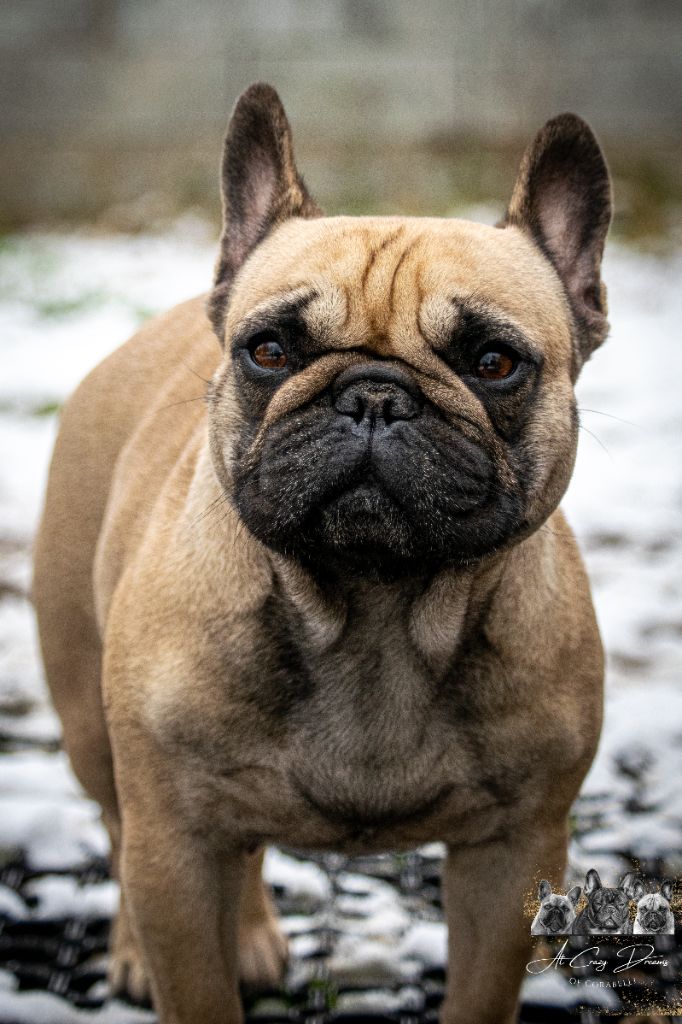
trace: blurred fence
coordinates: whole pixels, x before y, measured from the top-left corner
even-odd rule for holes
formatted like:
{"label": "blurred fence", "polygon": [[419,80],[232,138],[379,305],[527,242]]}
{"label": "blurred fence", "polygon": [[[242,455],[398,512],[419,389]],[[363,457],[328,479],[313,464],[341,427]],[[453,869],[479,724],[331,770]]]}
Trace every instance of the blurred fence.
{"label": "blurred fence", "polygon": [[[553,113],[572,108],[586,116],[618,155],[622,151],[651,191],[675,188],[669,166],[680,145],[680,0],[210,0],[2,0],[1,18],[0,125],[3,141],[1,224],[69,217],[93,217],[112,206],[132,224],[191,204],[217,211],[216,168],[226,117],[237,94],[252,80],[267,79],[280,90],[295,126],[301,161],[314,188],[331,208],[400,203],[404,209],[441,211],[448,202],[494,195],[508,176],[508,152]],[[465,151],[464,138],[479,156],[473,160]]]}

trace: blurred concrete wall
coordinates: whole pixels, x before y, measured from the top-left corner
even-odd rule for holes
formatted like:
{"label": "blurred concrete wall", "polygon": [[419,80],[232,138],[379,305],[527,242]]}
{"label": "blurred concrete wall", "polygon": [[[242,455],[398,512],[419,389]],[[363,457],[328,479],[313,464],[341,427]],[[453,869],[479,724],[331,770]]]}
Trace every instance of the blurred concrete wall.
{"label": "blurred concrete wall", "polygon": [[113,204],[140,213],[196,203],[216,208],[216,169],[226,118],[237,94],[252,80],[267,79],[280,90],[296,132],[301,164],[323,200],[334,204],[372,199],[390,179],[390,190],[418,206],[450,186],[444,158],[463,135],[515,144],[553,113],[571,108],[585,115],[605,139],[640,152],[678,145],[680,124],[680,0],[287,0],[5,0],[1,4],[0,85],[3,158],[1,219],[4,224],[66,216],[92,216]]}

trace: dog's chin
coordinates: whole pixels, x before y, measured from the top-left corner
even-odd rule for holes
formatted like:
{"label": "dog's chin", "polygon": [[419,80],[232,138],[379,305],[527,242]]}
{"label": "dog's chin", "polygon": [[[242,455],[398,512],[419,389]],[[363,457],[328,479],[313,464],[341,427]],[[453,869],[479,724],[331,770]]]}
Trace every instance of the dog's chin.
{"label": "dog's chin", "polygon": [[565,917],[555,917],[544,921],[545,928],[549,934],[556,935],[565,934],[569,923]]}
{"label": "dog's chin", "polygon": [[410,576],[431,574],[443,568],[470,565],[503,546],[514,532],[518,519],[515,508],[504,506],[500,511],[481,506],[457,517],[444,515],[436,530],[420,518],[418,508],[412,509],[409,502],[410,482],[405,482],[405,494],[400,501],[377,482],[369,479],[327,496],[301,514],[300,501],[289,509],[281,507],[269,516],[263,506],[238,503],[242,519],[253,534],[273,551],[294,558],[317,573],[390,580]]}
{"label": "dog's chin", "polygon": [[354,575],[386,577],[396,577],[413,571],[429,554],[405,511],[377,483],[367,482],[351,488],[325,502],[311,514],[303,532],[300,555],[314,566],[326,565]]}
{"label": "dog's chin", "polygon": [[601,928],[605,933],[616,932],[621,930],[625,923],[625,921],[620,921],[613,917],[608,917],[605,919],[597,922],[597,926]]}

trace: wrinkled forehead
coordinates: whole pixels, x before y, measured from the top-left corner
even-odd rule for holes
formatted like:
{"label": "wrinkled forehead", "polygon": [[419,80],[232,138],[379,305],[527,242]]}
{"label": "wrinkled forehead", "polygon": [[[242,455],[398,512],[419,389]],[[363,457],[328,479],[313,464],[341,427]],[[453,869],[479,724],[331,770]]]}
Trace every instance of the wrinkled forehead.
{"label": "wrinkled forehead", "polygon": [[560,282],[548,262],[518,228],[499,229],[462,220],[407,218],[364,218],[340,217],[287,221],[257,248],[236,279],[227,320],[227,334],[232,334],[245,319],[294,310],[312,332],[331,348],[369,347],[382,356],[405,357],[425,345],[437,348],[443,337],[451,334],[463,316],[472,314],[517,330],[542,349],[546,357],[565,358],[571,345],[568,310]]}
{"label": "wrinkled forehead", "polygon": [[615,888],[603,886],[596,890],[594,897],[600,897],[604,899],[611,900],[625,896],[624,890],[620,888]]}
{"label": "wrinkled forehead", "polygon": [[658,893],[653,894],[647,894],[640,899],[638,903],[638,907],[644,909],[652,909],[650,910],[660,909],[667,905],[667,901]]}

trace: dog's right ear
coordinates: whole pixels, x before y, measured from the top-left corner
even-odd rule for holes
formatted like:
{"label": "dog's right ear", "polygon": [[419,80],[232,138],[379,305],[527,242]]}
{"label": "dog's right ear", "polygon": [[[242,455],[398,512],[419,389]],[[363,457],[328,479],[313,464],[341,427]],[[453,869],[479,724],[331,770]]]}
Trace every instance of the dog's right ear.
{"label": "dog's right ear", "polygon": [[641,879],[637,878],[632,884],[630,890],[631,894],[628,898],[638,901],[645,895],[646,891],[644,884]]}
{"label": "dog's right ear", "polygon": [[224,146],[221,179],[223,226],[213,288],[207,306],[209,319],[220,341],[224,341],[224,318],[233,281],[238,271],[255,247],[275,228],[292,217],[318,217],[322,213],[310,196],[295,164],[291,130],[279,96],[270,85],[257,83],[248,88],[238,99],[230,120]]}
{"label": "dog's right ear", "polygon": [[629,900],[639,899],[639,897],[634,894],[641,888],[643,896],[644,891],[644,887],[641,881],[637,876],[635,872],[629,872],[624,875],[619,884],[619,888],[624,891]]}
{"label": "dog's right ear", "polygon": [[586,875],[585,891],[587,895],[590,895],[598,889],[602,887],[601,879],[598,873],[595,869],[589,869]]}
{"label": "dog's right ear", "polygon": [[550,883],[546,880],[542,879],[539,885],[538,892],[539,899],[543,901],[551,895],[552,891]]}
{"label": "dog's right ear", "polygon": [[578,903],[581,897],[582,891],[581,886],[574,886],[567,892],[567,897],[573,906],[575,907]]}

